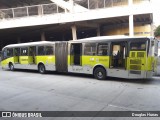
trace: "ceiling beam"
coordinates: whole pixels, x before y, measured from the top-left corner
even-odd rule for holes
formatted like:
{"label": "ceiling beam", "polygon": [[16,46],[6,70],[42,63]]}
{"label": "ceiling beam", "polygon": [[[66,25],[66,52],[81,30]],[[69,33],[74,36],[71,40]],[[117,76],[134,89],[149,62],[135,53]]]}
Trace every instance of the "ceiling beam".
{"label": "ceiling beam", "polygon": [[87,21],[85,22],[80,22],[74,23],[78,26],[86,27],[95,28],[99,27],[100,26],[96,23],[89,21],[90,22]]}

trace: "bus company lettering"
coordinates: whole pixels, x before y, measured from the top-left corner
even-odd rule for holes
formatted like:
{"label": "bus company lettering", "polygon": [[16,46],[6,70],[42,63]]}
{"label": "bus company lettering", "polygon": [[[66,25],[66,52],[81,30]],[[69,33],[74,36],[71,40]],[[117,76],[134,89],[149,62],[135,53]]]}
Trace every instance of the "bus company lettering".
{"label": "bus company lettering", "polygon": [[108,59],[102,58],[100,58],[99,61],[108,61]]}
{"label": "bus company lettering", "polygon": [[94,62],[94,58],[90,58],[90,62]]}
{"label": "bus company lettering", "polygon": [[104,58],[98,58],[97,57],[96,62],[105,62],[109,60],[105,58]]}
{"label": "bus company lettering", "polygon": [[105,62],[109,60],[105,58],[98,58],[97,57],[96,62],[101,62],[105,61]]}

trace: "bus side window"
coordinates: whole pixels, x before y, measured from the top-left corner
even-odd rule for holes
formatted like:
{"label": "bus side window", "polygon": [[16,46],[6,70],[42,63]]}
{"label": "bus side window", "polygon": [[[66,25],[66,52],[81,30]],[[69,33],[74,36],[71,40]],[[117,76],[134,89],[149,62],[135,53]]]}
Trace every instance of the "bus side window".
{"label": "bus side window", "polygon": [[45,47],[43,46],[38,46],[38,55],[41,55],[39,56],[44,55],[45,55]]}
{"label": "bus side window", "polygon": [[30,47],[29,48],[29,56],[35,56],[36,54],[36,47],[34,46]]}
{"label": "bus side window", "polygon": [[20,48],[15,48],[14,51],[14,56],[20,56]]}
{"label": "bus side window", "polygon": [[13,57],[13,49],[11,48],[9,49],[7,49],[7,57]]}
{"label": "bus side window", "polygon": [[4,51],[2,51],[2,60],[6,59],[7,57],[7,49],[4,49]]}
{"label": "bus side window", "polygon": [[53,55],[54,53],[54,51],[53,46],[46,46],[45,51],[46,55]]}
{"label": "bus side window", "polygon": [[73,55],[74,55],[74,48],[72,44],[71,43],[71,47],[70,54]]}
{"label": "bus side window", "polygon": [[101,56],[105,56],[108,55],[108,44],[99,44],[98,46],[98,50],[97,54]]}
{"label": "bus side window", "polygon": [[85,43],[84,51],[84,55],[92,55],[90,56],[96,55],[96,44],[94,43]]}
{"label": "bus side window", "polygon": [[27,47],[25,48],[21,48],[21,56],[28,56],[28,48]]}

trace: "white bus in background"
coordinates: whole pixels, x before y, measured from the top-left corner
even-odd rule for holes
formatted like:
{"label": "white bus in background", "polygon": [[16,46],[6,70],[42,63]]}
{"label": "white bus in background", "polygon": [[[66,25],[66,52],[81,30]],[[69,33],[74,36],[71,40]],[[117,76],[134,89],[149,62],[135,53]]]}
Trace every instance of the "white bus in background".
{"label": "white bus in background", "polygon": [[0,50],[0,62],[1,60],[1,54],[2,52]]}

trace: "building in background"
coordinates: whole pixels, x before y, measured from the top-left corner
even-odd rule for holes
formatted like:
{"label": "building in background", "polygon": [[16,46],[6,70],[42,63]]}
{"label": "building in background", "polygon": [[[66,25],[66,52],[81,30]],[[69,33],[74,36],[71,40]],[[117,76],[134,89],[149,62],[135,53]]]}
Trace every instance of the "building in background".
{"label": "building in background", "polygon": [[16,0],[10,1],[4,0],[0,0],[0,48],[8,44],[15,43],[45,40],[50,41],[66,41],[74,39],[79,39],[88,37],[101,36],[119,35],[138,36],[153,36],[154,22],[154,12],[155,8],[153,4],[154,0],[44,0]]}

